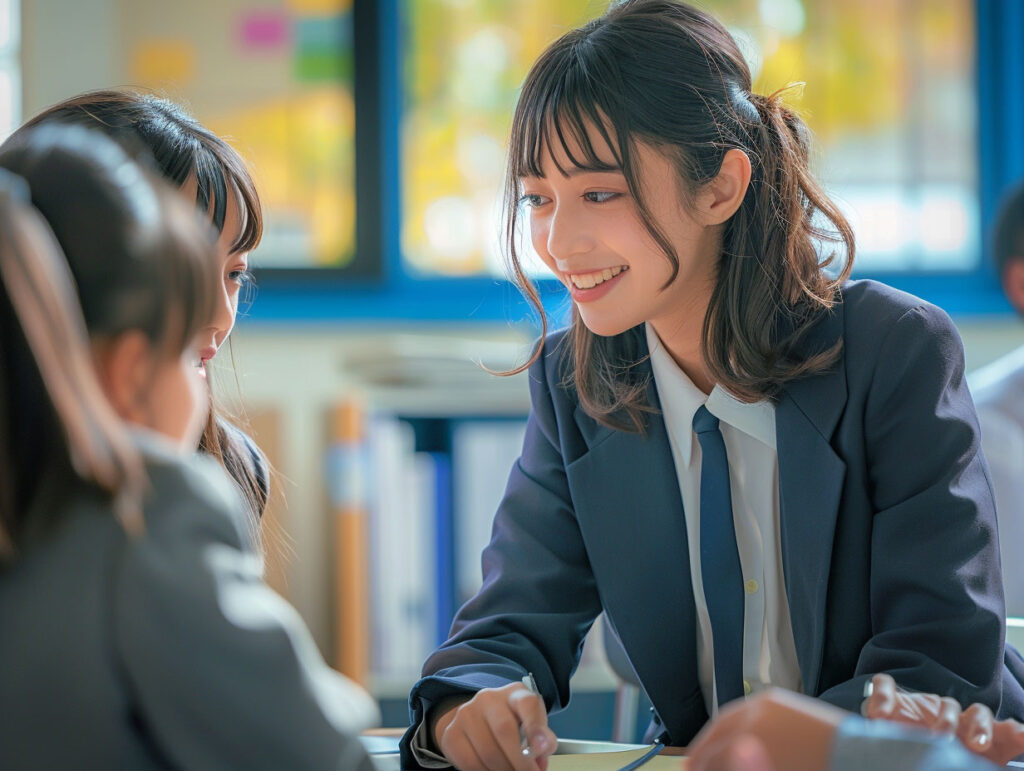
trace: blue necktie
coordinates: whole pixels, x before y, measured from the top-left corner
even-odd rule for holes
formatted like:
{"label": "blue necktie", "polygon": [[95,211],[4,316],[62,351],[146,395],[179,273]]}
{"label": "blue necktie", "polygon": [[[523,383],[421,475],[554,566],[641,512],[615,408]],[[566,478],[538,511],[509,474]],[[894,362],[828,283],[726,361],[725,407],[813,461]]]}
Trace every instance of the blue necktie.
{"label": "blue necktie", "polygon": [[702,405],[694,415],[693,426],[702,449],[700,500],[700,559],[704,594],[711,622],[714,652],[714,669],[718,703],[722,705],[744,695],[742,665],[744,600],[742,572],[737,547],[731,502],[728,459],[718,420]]}

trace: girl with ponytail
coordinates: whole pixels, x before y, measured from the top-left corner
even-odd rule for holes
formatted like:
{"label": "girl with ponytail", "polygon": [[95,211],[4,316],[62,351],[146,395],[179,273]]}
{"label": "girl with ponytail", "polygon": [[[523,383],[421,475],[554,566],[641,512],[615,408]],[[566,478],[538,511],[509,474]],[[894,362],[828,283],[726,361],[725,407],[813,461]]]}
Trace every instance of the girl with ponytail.
{"label": "girl with ponytail", "polygon": [[[956,329],[941,309],[875,282],[848,280],[855,247],[852,228],[808,171],[809,131],[780,96],[753,94],[750,71],[732,37],[717,20],[691,6],[667,0],[626,0],[552,44],[527,74],[513,118],[508,157],[506,237],[511,272],[543,318],[543,310],[520,262],[524,236],[573,297],[570,328],[543,335],[527,365],[533,405],[521,457],[513,468],[483,560],[484,588],[459,611],[448,641],[429,658],[410,698],[415,722],[403,741],[407,764],[534,770],[556,746],[545,712],[564,707],[584,635],[602,611],[654,707],[649,738],[684,745],[724,703],[778,685],[856,711],[872,674],[886,673],[905,689],[936,693],[1018,718],[1024,711],[1024,692],[1007,667],[1021,669],[1019,657],[1004,654],[1004,614],[993,501]],[[529,757],[520,751],[520,729],[529,741]],[[523,686],[528,673],[539,695]]]}
{"label": "girl with ponytail", "polygon": [[0,657],[0,768],[83,768],[373,768],[354,733],[373,722],[377,710],[368,694],[327,668],[294,610],[264,585],[243,497],[218,464],[194,453],[208,410],[195,344],[215,312],[215,232],[169,186],[150,176],[110,139],[78,126],[46,126],[24,131],[0,148]]}

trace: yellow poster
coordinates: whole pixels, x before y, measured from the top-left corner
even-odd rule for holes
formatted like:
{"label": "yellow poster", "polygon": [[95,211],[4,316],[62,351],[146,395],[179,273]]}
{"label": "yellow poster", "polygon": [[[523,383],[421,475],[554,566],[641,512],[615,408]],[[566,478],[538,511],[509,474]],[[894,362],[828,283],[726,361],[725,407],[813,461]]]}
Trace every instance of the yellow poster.
{"label": "yellow poster", "polygon": [[170,83],[180,86],[189,84],[194,77],[196,66],[196,54],[194,46],[190,42],[183,40],[168,39],[146,41],[135,46],[131,58],[131,76],[134,84],[146,86],[163,86]]}
{"label": "yellow poster", "polygon": [[349,11],[352,5],[352,0],[287,0],[287,9],[291,12],[298,15],[336,15]]}

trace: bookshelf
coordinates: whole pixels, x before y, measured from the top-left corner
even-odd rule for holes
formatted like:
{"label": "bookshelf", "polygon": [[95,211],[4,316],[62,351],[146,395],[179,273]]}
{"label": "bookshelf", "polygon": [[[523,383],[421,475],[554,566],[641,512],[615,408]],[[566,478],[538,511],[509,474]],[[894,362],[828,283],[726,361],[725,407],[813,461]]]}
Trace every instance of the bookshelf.
{"label": "bookshelf", "polygon": [[[432,575],[429,607],[401,615],[402,608],[389,607],[390,624],[406,624],[406,640],[386,650],[391,659],[384,667],[374,665],[386,647],[370,636],[366,684],[381,703],[386,725],[401,725],[407,719],[406,698],[424,657],[446,634],[453,613],[480,582],[479,553],[489,538],[491,520],[519,447],[530,402],[525,374],[503,379],[484,372],[480,362],[493,369],[510,368],[528,355],[532,340],[529,330],[438,326],[434,327],[374,329],[292,324],[272,325],[242,325],[232,338],[239,386],[250,414],[273,414],[273,458],[287,504],[274,517],[288,538],[293,557],[275,579],[276,586],[300,611],[329,662],[339,663],[338,645],[346,630],[336,622],[338,554],[332,536],[339,493],[329,490],[327,464],[339,404],[360,404],[366,441],[358,466],[366,471],[364,489],[352,495],[348,505],[363,504],[371,518],[374,498],[388,478],[401,477],[405,483],[388,487],[393,501],[418,478],[421,492],[446,477],[437,469],[447,463],[448,496],[420,492],[436,504],[432,511],[419,506],[417,516],[431,518],[430,526],[407,525],[401,560],[406,567],[416,560],[409,540],[432,540],[432,549],[423,551],[417,569]],[[606,726],[609,735],[617,681],[605,662],[599,638],[587,640],[583,661],[573,680],[573,705],[552,723],[578,736],[585,725]],[[380,625],[380,596],[415,596],[416,580],[381,587],[374,577],[374,523],[367,522],[370,629]],[[375,452],[391,453],[390,468],[376,481],[369,462]],[[487,473],[465,466],[473,456],[488,458]],[[259,443],[264,419],[253,425]],[[218,379],[235,391],[232,376]],[[417,619],[421,626],[410,634],[410,619]]]}

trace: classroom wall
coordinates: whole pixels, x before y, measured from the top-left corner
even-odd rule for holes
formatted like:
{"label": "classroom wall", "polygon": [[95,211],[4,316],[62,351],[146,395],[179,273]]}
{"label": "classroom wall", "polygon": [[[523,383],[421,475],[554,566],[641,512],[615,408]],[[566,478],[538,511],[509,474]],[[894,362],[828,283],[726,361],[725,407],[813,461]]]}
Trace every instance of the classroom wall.
{"label": "classroom wall", "polygon": [[76,93],[115,84],[123,67],[123,52],[117,42],[120,38],[120,18],[117,12],[119,0],[22,0],[22,44],[21,53],[23,86],[22,103],[23,115],[27,118],[44,107]]}

